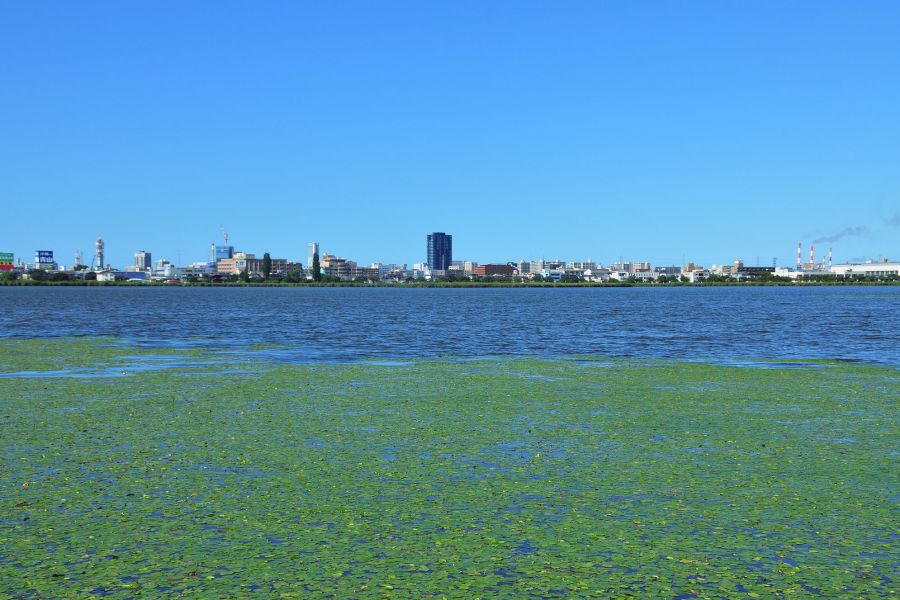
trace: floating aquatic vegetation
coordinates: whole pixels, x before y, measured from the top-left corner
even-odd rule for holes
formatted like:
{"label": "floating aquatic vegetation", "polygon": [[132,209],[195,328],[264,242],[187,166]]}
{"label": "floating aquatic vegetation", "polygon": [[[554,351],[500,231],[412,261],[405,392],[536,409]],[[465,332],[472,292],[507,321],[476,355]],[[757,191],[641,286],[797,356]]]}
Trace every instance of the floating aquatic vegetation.
{"label": "floating aquatic vegetation", "polygon": [[[663,361],[603,360],[604,368],[585,368],[584,359],[420,360],[401,367],[376,363],[290,364],[261,357],[232,374],[219,357],[180,347],[176,364],[119,378],[0,378],[0,595],[18,597],[131,597],[194,592],[223,598],[252,592],[289,597],[482,597],[639,596],[724,597],[819,596],[879,597],[895,591],[898,409],[900,391],[896,368],[816,360],[824,368],[758,368]],[[128,361],[156,364],[170,351],[121,347],[98,340],[0,341],[7,372],[61,368],[95,369]]]}

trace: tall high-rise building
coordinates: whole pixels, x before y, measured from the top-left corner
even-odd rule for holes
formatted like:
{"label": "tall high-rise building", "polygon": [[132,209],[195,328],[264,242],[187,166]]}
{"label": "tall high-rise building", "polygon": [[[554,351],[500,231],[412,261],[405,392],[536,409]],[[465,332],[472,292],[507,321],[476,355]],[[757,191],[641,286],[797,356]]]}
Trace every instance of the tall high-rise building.
{"label": "tall high-rise building", "polygon": [[311,269],[313,263],[313,259],[314,255],[319,253],[319,242],[309,242],[308,246],[307,269]]}
{"label": "tall high-rise building", "polygon": [[442,232],[433,232],[427,236],[427,263],[430,269],[435,270],[448,270],[452,262],[452,236]]}
{"label": "tall high-rise building", "polygon": [[234,257],[234,246],[228,245],[216,245],[215,248],[215,260],[217,261],[225,259],[230,259]]}
{"label": "tall high-rise building", "polygon": [[152,263],[151,253],[143,250],[135,253],[134,256],[134,267],[136,271],[143,271],[151,269]]}

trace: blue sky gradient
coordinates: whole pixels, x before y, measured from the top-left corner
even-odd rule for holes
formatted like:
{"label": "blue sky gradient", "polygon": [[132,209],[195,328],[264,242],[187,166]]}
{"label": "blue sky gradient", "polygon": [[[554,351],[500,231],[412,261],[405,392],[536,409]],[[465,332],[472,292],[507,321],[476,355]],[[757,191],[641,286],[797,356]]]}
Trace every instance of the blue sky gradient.
{"label": "blue sky gradient", "polygon": [[742,258],[749,264],[793,264],[797,243],[832,237],[836,261],[900,255],[900,3],[896,2],[454,2],[23,2],[5,5],[0,23],[0,192],[5,216],[0,248],[30,260],[35,249],[51,248],[65,265],[79,248],[89,257],[96,234],[103,233],[111,263],[125,267],[140,248],[181,263],[205,259],[223,225],[239,249],[305,261],[305,242],[318,239],[323,250],[358,260],[413,263],[424,259],[426,233],[436,230],[454,234],[454,258],[484,262],[537,258],[650,260],[656,264],[680,264],[683,258],[709,265]]}

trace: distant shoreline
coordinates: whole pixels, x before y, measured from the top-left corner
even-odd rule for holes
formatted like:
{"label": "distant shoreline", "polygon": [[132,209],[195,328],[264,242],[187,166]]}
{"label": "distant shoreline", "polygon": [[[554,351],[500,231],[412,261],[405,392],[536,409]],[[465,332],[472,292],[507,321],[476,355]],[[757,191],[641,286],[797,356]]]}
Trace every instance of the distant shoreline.
{"label": "distant shoreline", "polygon": [[151,283],[122,282],[72,281],[53,282],[49,281],[22,281],[6,282],[0,281],[0,286],[7,287],[113,287],[146,288],[211,287],[218,288],[316,288],[339,287],[376,288],[539,288],[547,289],[562,288],[669,288],[726,287],[802,287],[865,286],[899,286],[900,281],[841,281],[765,282],[729,282],[689,283],[679,282],[657,283],[641,283],[631,282],[613,283],[605,282],[563,283],[541,282],[528,283],[520,282],[421,282],[399,283],[328,282],[292,283],[270,282],[229,282],[211,283],[207,282]]}

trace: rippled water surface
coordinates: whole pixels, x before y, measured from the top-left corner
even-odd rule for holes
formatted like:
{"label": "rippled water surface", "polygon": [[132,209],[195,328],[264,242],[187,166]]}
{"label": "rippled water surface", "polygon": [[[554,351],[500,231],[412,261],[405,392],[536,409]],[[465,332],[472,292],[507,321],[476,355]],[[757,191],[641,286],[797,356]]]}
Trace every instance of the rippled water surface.
{"label": "rippled water surface", "polygon": [[743,359],[834,358],[900,364],[900,287],[781,287],[482,289],[376,288],[248,288],[0,287],[0,337],[113,336],[136,346],[197,346],[240,350],[255,344],[274,345],[271,359],[295,362],[434,356],[569,355]]}

